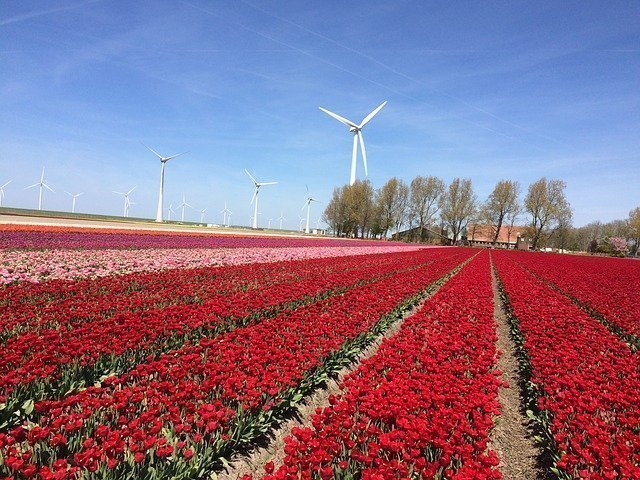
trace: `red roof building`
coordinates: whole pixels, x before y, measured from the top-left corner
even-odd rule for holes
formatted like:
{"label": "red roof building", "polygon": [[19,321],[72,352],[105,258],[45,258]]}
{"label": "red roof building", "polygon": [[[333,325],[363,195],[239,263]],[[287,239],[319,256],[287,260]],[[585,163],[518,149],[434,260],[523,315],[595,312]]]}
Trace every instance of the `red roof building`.
{"label": "red roof building", "polygon": [[[525,238],[526,234],[526,227],[520,226],[501,226],[495,245],[495,247],[508,248],[528,249],[528,239]],[[492,246],[494,237],[496,232],[494,225],[469,224],[467,228],[467,240],[470,245],[477,246]]]}

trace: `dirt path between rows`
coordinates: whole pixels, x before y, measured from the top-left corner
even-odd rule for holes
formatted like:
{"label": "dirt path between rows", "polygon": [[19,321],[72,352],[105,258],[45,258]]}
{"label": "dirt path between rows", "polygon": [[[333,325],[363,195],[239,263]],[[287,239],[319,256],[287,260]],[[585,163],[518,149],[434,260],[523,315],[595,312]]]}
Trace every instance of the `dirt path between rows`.
{"label": "dirt path between rows", "polygon": [[[239,480],[247,474],[252,475],[255,480],[265,474],[264,466],[269,462],[273,462],[276,471],[282,464],[284,459],[284,439],[291,434],[291,430],[296,427],[303,427],[311,425],[311,417],[318,408],[329,406],[329,396],[341,394],[340,384],[346,375],[356,370],[362,361],[375,355],[384,339],[390,338],[399,331],[405,319],[417,312],[429,298],[433,296],[445,282],[423,299],[412,309],[394,323],[374,342],[362,352],[357,361],[348,367],[343,368],[338,374],[336,378],[329,381],[324,388],[319,389],[311,396],[298,406],[296,414],[290,419],[284,422],[270,434],[268,442],[256,448],[245,456],[233,459],[226,471],[218,473],[218,480]],[[455,270],[454,276],[459,270]],[[448,277],[447,282],[452,278]]]}
{"label": "dirt path between rows", "polygon": [[511,339],[508,321],[500,297],[496,273],[492,265],[492,281],[494,296],[494,316],[496,324],[498,337],[497,348],[502,354],[497,363],[497,367],[502,373],[501,379],[508,384],[508,387],[501,387],[499,391],[499,400],[501,407],[501,414],[495,419],[496,425],[491,434],[489,447],[497,453],[500,460],[499,469],[505,480],[534,480],[547,478],[538,461],[541,455],[541,450],[535,446],[530,422],[523,410],[523,401],[519,386],[518,363],[515,353],[515,347]]}

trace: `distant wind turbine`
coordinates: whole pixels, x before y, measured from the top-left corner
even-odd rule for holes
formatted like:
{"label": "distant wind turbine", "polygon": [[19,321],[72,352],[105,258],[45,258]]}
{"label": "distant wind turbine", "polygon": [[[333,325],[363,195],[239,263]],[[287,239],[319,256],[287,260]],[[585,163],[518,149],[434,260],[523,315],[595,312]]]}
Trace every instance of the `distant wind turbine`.
{"label": "distant wind turbine", "polygon": [[69,193],[71,192],[65,191],[65,193],[72,197],[72,213],[75,213],[76,198],[84,194],[84,192],[73,194]]}
{"label": "distant wind turbine", "polygon": [[171,221],[171,215],[176,213],[175,212],[173,209],[173,204],[171,203],[168,208],[168,221]]}
{"label": "distant wind turbine", "polygon": [[144,146],[157,156],[160,160],[161,164],[160,181],[159,194],[158,205],[157,209],[156,222],[163,222],[163,198],[164,178],[165,164],[170,160],[179,156],[186,154],[188,152],[183,152],[178,154],[166,157],[163,156],[143,143]]}
{"label": "distant wind turbine", "polygon": [[40,182],[37,183],[24,188],[27,189],[32,188],[38,186],[39,186],[39,191],[38,210],[42,210],[42,200],[43,188],[47,188],[49,190],[53,193],[55,193],[51,188],[50,186],[45,183],[44,178],[45,171],[45,167],[43,167]]}
{"label": "distant wind turbine", "polygon": [[257,229],[258,227],[258,196],[260,187],[268,185],[274,185],[279,182],[258,182],[245,168],[245,172],[254,183],[255,187],[254,195],[253,196],[250,205],[253,203],[254,205],[254,214],[252,218],[252,228]]}
{"label": "distant wind turbine", "polygon": [[228,219],[227,214],[230,218],[231,212],[227,207],[227,202],[225,201],[224,205],[224,209],[219,212],[219,213],[223,214],[223,225],[229,226],[228,223]]}
{"label": "distant wind turbine", "polygon": [[185,207],[193,208],[191,205],[186,202],[185,196],[183,193],[183,199],[182,203],[176,208],[182,208],[182,210],[181,221],[184,222],[184,219]]}
{"label": "distant wind turbine", "polygon": [[273,219],[271,218],[269,218],[268,221],[268,228],[270,229],[271,227],[271,223]]}
{"label": "distant wind turbine", "polygon": [[279,229],[282,230],[282,222],[285,218],[283,214],[283,211],[281,211],[281,216],[279,218]]}
{"label": "distant wind turbine", "polygon": [[354,134],[350,180],[350,185],[355,184],[356,174],[356,166],[358,143],[359,142],[366,176],[368,175],[366,154],[362,132],[363,127],[386,105],[387,101],[385,101],[366,116],[359,125],[349,120],[326,109],[321,107],[319,109],[342,123],[349,127],[349,131]]}
{"label": "distant wind turbine", "polygon": [[10,180],[1,186],[0,187],[0,207],[2,207],[2,202],[4,198],[5,195],[4,188],[12,182],[12,180]]}
{"label": "distant wind turbine", "polygon": [[131,194],[136,188],[136,186],[135,186],[127,192],[126,193],[115,191],[112,192],[119,195],[123,195],[124,199],[124,207],[123,214],[124,218],[129,216],[129,211],[130,207],[132,204],[129,198]]}
{"label": "distant wind turbine", "polygon": [[201,217],[200,219],[200,223],[204,223],[204,219],[207,208],[203,208],[205,209],[200,210]]}
{"label": "distant wind turbine", "polygon": [[310,233],[309,225],[310,221],[310,204],[313,202],[318,202],[319,204],[318,200],[314,199],[310,196],[308,186],[307,187],[307,198],[304,205],[303,204],[302,211],[306,206],[307,210],[306,223],[305,233]]}

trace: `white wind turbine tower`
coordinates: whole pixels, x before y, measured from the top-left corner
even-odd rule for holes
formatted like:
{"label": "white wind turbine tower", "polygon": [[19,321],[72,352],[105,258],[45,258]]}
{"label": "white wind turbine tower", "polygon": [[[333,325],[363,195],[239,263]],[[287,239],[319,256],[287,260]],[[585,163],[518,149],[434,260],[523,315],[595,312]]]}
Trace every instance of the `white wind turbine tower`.
{"label": "white wind turbine tower", "polygon": [[205,209],[200,210],[201,217],[200,218],[200,223],[204,223],[204,219],[207,208],[203,208]]}
{"label": "white wind turbine tower", "polygon": [[252,228],[257,229],[258,227],[258,196],[260,187],[268,185],[274,185],[279,182],[258,182],[245,168],[245,172],[254,183],[255,187],[255,191],[250,204],[254,203],[254,214],[252,218]]}
{"label": "white wind turbine tower", "polygon": [[319,202],[318,200],[314,199],[310,196],[308,186],[307,187],[307,198],[304,205],[303,204],[302,211],[306,206],[307,210],[307,211],[305,233],[310,233],[309,225],[310,221],[310,206],[311,202]]}
{"label": "white wind turbine tower", "polygon": [[38,186],[39,186],[39,191],[38,210],[42,210],[42,201],[43,187],[49,189],[52,193],[56,193],[51,189],[51,187],[44,182],[45,167],[43,167],[42,172],[41,178],[39,182],[35,184],[34,184],[24,188],[27,189],[32,188]]}
{"label": "white wind turbine tower", "polygon": [[69,193],[71,192],[65,191],[65,193],[72,197],[72,208],[71,213],[75,213],[76,198],[84,194],[84,192],[73,194]]}
{"label": "white wind turbine tower", "polygon": [[171,221],[171,215],[176,213],[175,212],[173,209],[173,204],[171,203],[168,208],[168,221]]}
{"label": "white wind turbine tower", "polygon": [[181,204],[176,207],[178,208],[182,208],[181,221],[184,222],[184,219],[185,207],[193,208],[191,205],[186,202],[185,196],[183,193],[183,200]]}
{"label": "white wind turbine tower", "polygon": [[282,222],[285,218],[283,214],[283,211],[281,211],[281,214],[278,220],[279,220],[279,229],[282,230]]}
{"label": "white wind turbine tower", "polygon": [[270,229],[271,227],[271,223],[273,219],[271,218],[269,218],[268,221],[268,228]]}
{"label": "white wind turbine tower", "polygon": [[1,186],[0,187],[0,207],[2,207],[2,202],[5,195],[4,188],[9,185],[12,181],[13,180],[10,180]]}
{"label": "white wind turbine tower", "polygon": [[355,184],[356,174],[356,165],[358,144],[359,142],[366,176],[368,175],[366,153],[362,132],[363,127],[386,105],[387,101],[385,101],[366,116],[359,125],[326,109],[319,107],[319,109],[349,127],[349,131],[354,134],[353,144],[351,170],[350,179],[350,185]]}
{"label": "white wind turbine tower", "polygon": [[228,219],[227,214],[230,218],[231,213],[232,213],[227,207],[227,203],[225,200],[224,206],[225,204],[223,211],[222,209],[219,213],[223,214],[223,225],[228,226],[229,226],[228,221]]}
{"label": "white wind turbine tower", "polygon": [[135,186],[127,192],[126,193],[115,191],[113,191],[113,193],[121,195],[123,195],[124,199],[124,207],[123,214],[124,218],[129,216],[129,211],[130,207],[132,204],[132,202],[130,202],[129,197],[134,190],[135,190],[136,186]]}
{"label": "white wind turbine tower", "polygon": [[165,164],[170,160],[179,156],[183,155],[188,152],[183,152],[172,156],[164,157],[154,150],[147,146],[143,144],[143,145],[156,155],[160,160],[161,164],[160,181],[159,196],[158,205],[157,209],[156,222],[163,222],[163,198],[164,178]]}

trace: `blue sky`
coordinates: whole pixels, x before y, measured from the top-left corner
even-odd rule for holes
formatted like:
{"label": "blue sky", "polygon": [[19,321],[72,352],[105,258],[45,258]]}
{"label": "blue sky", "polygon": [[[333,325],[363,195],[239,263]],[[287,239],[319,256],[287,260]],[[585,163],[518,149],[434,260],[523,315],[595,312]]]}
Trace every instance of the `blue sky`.
{"label": "blue sky", "polygon": [[[398,1],[337,2],[249,1],[120,2],[116,1],[54,2],[5,0],[0,13],[0,185],[13,178],[6,190],[5,206],[37,207],[37,191],[22,189],[38,180],[43,165],[55,194],[45,193],[45,209],[70,210],[71,200],[63,191],[87,193],[78,199],[77,211],[120,215],[123,200],[111,192],[134,187],[132,216],[155,216],[160,164],[140,141],[167,155],[189,150],[189,154],[167,163],[164,207],[180,202],[183,191],[194,208],[208,208],[207,220],[221,222],[220,212],[226,200],[235,224],[249,224],[252,185],[242,170],[247,167],[260,180],[281,182],[260,192],[261,226],[284,211],[286,227],[295,228],[306,196],[305,183],[323,205],[313,204],[312,218],[317,219],[335,187],[348,182],[352,140],[346,128],[317,109],[320,105],[357,122],[385,99],[390,102],[364,130],[371,181],[377,188],[393,175],[409,181],[416,175],[436,175],[448,182],[457,177],[471,178],[479,198],[483,201],[499,179],[515,179],[525,188],[541,176],[564,179],[576,225],[625,217],[640,201],[640,2],[444,2]],[[363,178],[362,162],[358,163],[358,178]],[[186,218],[200,219],[194,210]]]}

